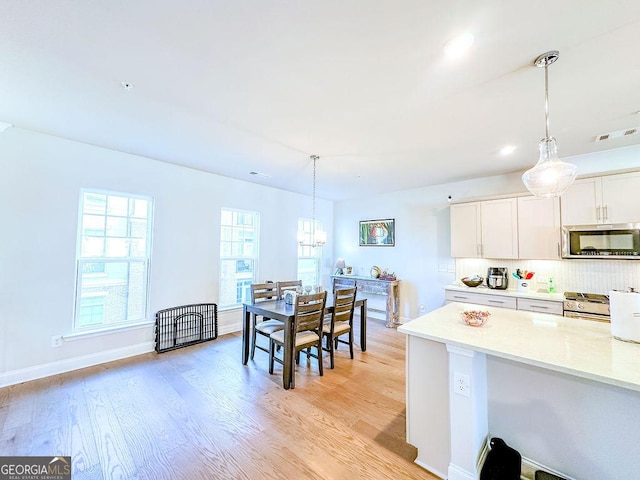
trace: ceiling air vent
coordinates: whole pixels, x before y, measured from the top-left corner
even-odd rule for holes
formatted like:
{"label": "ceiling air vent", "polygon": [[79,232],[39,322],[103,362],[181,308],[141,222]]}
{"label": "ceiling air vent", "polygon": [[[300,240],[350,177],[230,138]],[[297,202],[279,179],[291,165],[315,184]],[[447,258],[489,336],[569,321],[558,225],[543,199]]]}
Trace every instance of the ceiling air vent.
{"label": "ceiling air vent", "polygon": [[603,134],[600,134],[595,137],[595,142],[598,142],[616,138],[619,138],[631,135],[634,135],[638,133],[638,127],[634,128],[631,128],[617,131]]}

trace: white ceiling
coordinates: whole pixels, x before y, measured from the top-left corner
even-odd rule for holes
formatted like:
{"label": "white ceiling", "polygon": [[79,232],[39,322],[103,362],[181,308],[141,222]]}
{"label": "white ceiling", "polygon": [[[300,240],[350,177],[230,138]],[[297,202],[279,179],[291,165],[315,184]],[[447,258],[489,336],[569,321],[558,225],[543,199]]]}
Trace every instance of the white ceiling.
{"label": "white ceiling", "polygon": [[[537,161],[537,144],[544,135],[544,70],[533,67],[534,58],[549,50],[560,50],[560,60],[549,68],[551,134],[557,137],[560,155],[565,157],[640,143],[640,134],[594,143],[595,135],[640,126],[640,0],[489,0],[485,1],[389,0],[1,0],[0,5],[0,120],[20,127],[305,194],[311,194],[311,154],[318,154],[318,197],[337,200],[488,175],[526,170]],[[444,59],[442,47],[448,39],[467,30],[477,39],[469,53],[456,62]],[[507,143],[518,147],[513,155],[503,158],[497,151]],[[136,85],[127,93],[120,84],[125,81]],[[250,170],[270,177],[248,175]]]}

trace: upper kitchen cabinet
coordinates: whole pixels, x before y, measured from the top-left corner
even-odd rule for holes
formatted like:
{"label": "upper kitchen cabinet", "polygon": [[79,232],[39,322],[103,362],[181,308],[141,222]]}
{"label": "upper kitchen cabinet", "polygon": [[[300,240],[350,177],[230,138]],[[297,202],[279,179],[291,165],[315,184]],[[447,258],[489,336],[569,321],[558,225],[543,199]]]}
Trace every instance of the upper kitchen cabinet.
{"label": "upper kitchen cabinet", "polygon": [[518,258],[523,259],[558,260],[560,256],[561,226],[560,221],[560,203],[558,198],[543,198],[531,196],[517,198],[518,216]]}
{"label": "upper kitchen cabinet", "polygon": [[514,197],[505,199],[492,200],[451,205],[451,255],[455,257],[478,258],[517,258],[518,254],[517,209],[517,201]]}
{"label": "upper kitchen cabinet", "polygon": [[640,172],[629,173],[580,179],[575,181],[574,183],[561,198],[562,224],[567,225],[578,225],[628,223],[635,223],[640,222],[640,203],[632,201],[640,188]]}
{"label": "upper kitchen cabinet", "polygon": [[451,248],[451,257],[481,258],[481,244],[482,240],[480,219],[481,211],[480,202],[450,205]]}

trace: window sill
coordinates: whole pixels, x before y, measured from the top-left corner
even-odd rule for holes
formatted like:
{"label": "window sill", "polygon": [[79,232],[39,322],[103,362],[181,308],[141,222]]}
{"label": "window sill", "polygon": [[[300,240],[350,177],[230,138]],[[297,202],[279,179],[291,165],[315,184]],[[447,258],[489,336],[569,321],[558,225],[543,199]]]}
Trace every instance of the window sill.
{"label": "window sill", "polygon": [[155,322],[144,321],[133,324],[129,324],[121,326],[117,326],[90,330],[86,330],[75,332],[62,336],[65,342],[70,341],[82,340],[82,339],[118,333],[135,330],[144,329],[155,326]]}

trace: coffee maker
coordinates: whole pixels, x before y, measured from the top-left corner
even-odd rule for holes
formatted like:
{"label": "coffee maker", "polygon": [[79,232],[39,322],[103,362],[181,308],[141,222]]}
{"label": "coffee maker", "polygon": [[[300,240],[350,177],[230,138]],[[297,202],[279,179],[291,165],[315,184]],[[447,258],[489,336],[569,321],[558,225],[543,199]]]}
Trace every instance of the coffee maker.
{"label": "coffee maker", "polygon": [[486,283],[488,288],[495,289],[505,290],[508,286],[508,269],[505,267],[489,267],[487,272]]}

